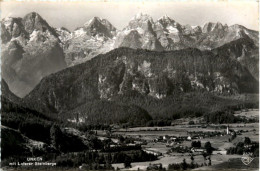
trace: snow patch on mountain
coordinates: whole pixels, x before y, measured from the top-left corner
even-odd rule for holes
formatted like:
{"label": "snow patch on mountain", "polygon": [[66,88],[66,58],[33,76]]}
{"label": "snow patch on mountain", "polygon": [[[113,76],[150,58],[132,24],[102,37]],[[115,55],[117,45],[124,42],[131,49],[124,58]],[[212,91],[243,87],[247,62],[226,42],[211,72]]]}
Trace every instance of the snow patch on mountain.
{"label": "snow patch on mountain", "polygon": [[37,39],[38,31],[34,30],[30,35],[30,37],[29,41],[33,41]]}
{"label": "snow patch on mountain", "polygon": [[73,36],[77,37],[84,36],[86,34],[86,30],[85,32],[84,28],[80,28],[78,29],[73,32]]}
{"label": "snow patch on mountain", "polygon": [[178,29],[172,26],[169,26],[165,29],[167,29],[169,33],[178,33],[180,31]]}
{"label": "snow patch on mountain", "polygon": [[13,22],[13,18],[9,17],[5,18],[3,18],[2,23],[2,25],[3,23],[5,27],[9,29],[10,29],[11,26]]}

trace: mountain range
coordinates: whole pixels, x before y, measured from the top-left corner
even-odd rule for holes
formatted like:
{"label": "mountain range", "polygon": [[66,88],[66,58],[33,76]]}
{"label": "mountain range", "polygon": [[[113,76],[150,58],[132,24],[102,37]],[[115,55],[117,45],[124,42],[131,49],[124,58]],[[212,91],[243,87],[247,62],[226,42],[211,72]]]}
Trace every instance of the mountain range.
{"label": "mountain range", "polygon": [[[65,119],[75,117],[75,113],[92,122],[122,122],[130,116],[134,116],[132,122],[140,124],[154,117],[161,116],[173,117],[176,113],[187,112],[184,103],[189,103],[187,99],[198,99],[187,110],[198,111],[203,114],[207,112],[212,112],[211,103],[215,102],[218,95],[228,95],[246,93],[258,93],[259,75],[258,32],[246,28],[240,25],[227,26],[220,23],[206,23],[203,27],[197,26],[181,25],[166,15],[155,21],[147,14],[138,14],[134,16],[125,28],[121,30],[116,29],[108,20],[95,17],[72,32],[65,28],[53,28],[38,13],[32,12],[21,18],[4,18],[1,23],[2,55],[2,87],[3,95],[10,101],[14,101],[36,111]],[[217,102],[222,104],[221,100],[229,105],[224,99],[217,98]],[[204,101],[201,96],[205,97],[209,101]],[[142,116],[143,119],[137,120],[138,116]]]}
{"label": "mountain range", "polygon": [[83,27],[78,28],[72,32],[68,31],[67,29],[61,28],[57,30],[64,45],[64,51],[66,55],[66,60],[68,65],[74,65],[90,59],[98,54],[104,53],[109,51],[112,49],[120,47],[127,47],[135,49],[139,48],[158,51],[169,50],[177,50],[190,47],[202,50],[209,50],[223,45],[234,40],[241,38],[248,37],[253,40],[256,45],[258,45],[258,32],[246,28],[240,25],[227,26],[220,23],[207,23],[202,27],[198,26],[182,25],[178,23],[166,15],[154,22],[152,18],[149,15],[140,13],[133,17],[127,26],[122,30],[117,30],[109,21],[95,17],[86,23],[85,23]]}
{"label": "mountain range", "polygon": [[197,48],[201,50],[209,50],[213,49],[240,38],[245,38],[247,37],[253,40],[256,45],[258,45],[258,32],[246,28],[240,25],[227,26],[220,23],[206,23],[203,27],[199,26],[182,25],[172,19],[166,15],[155,21],[149,15],[140,13],[135,16],[131,19],[126,27],[121,30],[118,30],[109,23],[109,21],[95,17],[86,23],[81,27],[70,33],[67,29],[59,29],[60,36],[64,45],[64,51],[66,55],[66,60],[68,65],[74,65],[90,59],[98,54],[104,53],[109,51],[112,49],[120,47],[127,47],[135,49],[139,48],[156,51],[163,51],[176,50],[188,48]]}
{"label": "mountain range", "polygon": [[246,28],[240,25],[227,26],[220,23],[206,23],[203,27],[199,26],[182,25],[177,22],[166,15],[155,21],[149,15],[140,13],[133,17],[125,28],[121,30],[116,29],[108,20],[94,17],[83,25],[72,32],[65,28],[52,28],[39,14],[32,12],[21,18],[15,18],[11,17],[2,19],[1,26],[2,52],[2,75],[9,86],[11,91],[20,97],[23,97],[31,91],[40,81],[44,77],[50,74],[71,66],[87,61],[99,54],[103,54],[119,47],[128,47],[134,49],[145,49],[155,51],[167,51],[184,49],[189,48],[196,48],[200,50],[211,50],[234,41],[242,38],[250,40],[253,46],[250,50],[244,49],[241,55],[235,54],[238,61],[248,68],[248,69],[258,81],[258,67],[254,66],[258,60],[258,54],[257,50],[258,44],[258,32]]}

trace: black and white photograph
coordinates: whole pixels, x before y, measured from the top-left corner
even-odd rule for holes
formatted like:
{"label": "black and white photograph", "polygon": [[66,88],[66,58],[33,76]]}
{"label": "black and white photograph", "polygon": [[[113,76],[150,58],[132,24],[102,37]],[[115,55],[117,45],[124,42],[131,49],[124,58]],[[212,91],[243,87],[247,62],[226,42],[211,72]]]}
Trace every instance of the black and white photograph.
{"label": "black and white photograph", "polygon": [[1,0],[1,171],[37,170],[60,171],[64,170],[71,171],[103,170],[120,171],[152,171],[199,170],[208,171],[227,170],[232,171],[246,170],[259,171],[259,2],[255,0],[234,0],[226,1],[196,0],[192,1],[170,0],[127,0],[43,1],[11,1]]}

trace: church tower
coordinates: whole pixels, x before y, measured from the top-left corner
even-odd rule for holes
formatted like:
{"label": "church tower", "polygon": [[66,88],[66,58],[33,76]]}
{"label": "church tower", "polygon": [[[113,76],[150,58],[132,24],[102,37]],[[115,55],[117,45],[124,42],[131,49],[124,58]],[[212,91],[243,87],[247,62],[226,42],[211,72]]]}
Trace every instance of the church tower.
{"label": "church tower", "polygon": [[229,135],[229,126],[228,124],[227,128],[226,132],[227,130],[227,135]]}

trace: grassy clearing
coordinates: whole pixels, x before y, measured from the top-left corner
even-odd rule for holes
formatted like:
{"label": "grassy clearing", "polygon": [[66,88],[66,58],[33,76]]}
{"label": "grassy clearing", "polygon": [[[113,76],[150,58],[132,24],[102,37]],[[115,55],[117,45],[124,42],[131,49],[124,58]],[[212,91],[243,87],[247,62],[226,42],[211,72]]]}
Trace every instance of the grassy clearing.
{"label": "grassy clearing", "polygon": [[245,165],[241,160],[241,158],[236,158],[228,160],[227,160],[220,164],[215,165],[210,168],[217,170],[224,169],[235,169],[233,170],[237,169],[242,170],[240,169],[247,170],[259,170],[259,158],[255,158],[249,165]]}
{"label": "grassy clearing", "polygon": [[256,110],[251,110],[239,112],[240,113],[237,112],[233,115],[238,116],[244,117],[248,119],[255,119],[259,120],[259,110],[257,109],[258,110],[254,109]]}
{"label": "grassy clearing", "polygon": [[[142,170],[146,170],[146,168],[151,162],[151,164],[155,164],[162,163],[163,167],[165,167],[167,168],[169,164],[176,163],[180,163],[185,159],[187,163],[190,163],[191,161],[190,156],[186,155],[178,155],[174,156],[166,155],[158,160],[150,162],[140,162],[132,163],[132,168],[128,170],[137,170],[138,168]],[[212,165],[217,165],[234,158],[240,159],[242,157],[238,155],[211,155]],[[203,156],[201,155],[193,157],[195,158],[194,162],[200,164],[201,164],[205,162]],[[123,163],[118,163],[120,164],[113,164],[113,167],[123,169],[124,167]],[[197,169],[200,170],[200,168]]]}

